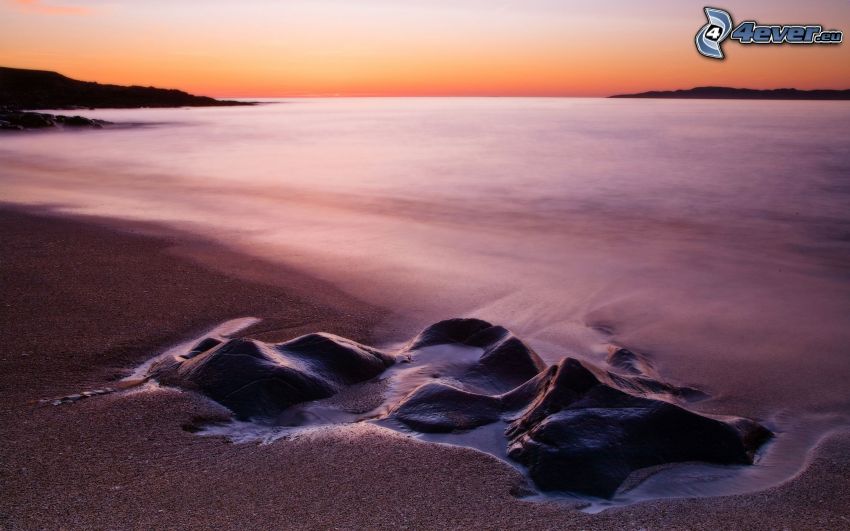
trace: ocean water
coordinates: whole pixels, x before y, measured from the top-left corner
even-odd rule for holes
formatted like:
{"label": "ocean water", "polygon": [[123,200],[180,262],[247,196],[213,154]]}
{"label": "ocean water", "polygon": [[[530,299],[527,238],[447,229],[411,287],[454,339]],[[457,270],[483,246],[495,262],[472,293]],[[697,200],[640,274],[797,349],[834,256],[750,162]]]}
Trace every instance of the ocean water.
{"label": "ocean water", "polygon": [[136,220],[153,220],[204,235],[231,248],[310,272],[367,301],[393,309],[403,327],[389,342],[445,317],[476,316],[511,328],[550,362],[569,354],[598,362],[612,343],[649,354],[664,378],[706,390],[713,398],[696,406],[705,413],[755,416],[780,434],[773,457],[788,478],[805,465],[806,452],[829,430],[850,426],[850,157],[850,102],[805,102],[566,99],[365,99],[278,100],[257,107],[84,111],[85,116],[135,125],[94,131],[38,132],[0,135],[0,189],[3,201]]}

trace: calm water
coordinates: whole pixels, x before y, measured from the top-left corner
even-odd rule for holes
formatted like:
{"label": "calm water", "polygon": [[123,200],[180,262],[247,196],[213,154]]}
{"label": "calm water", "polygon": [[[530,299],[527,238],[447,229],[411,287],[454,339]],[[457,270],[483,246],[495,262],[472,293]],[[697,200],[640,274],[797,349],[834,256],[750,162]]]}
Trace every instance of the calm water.
{"label": "calm water", "polygon": [[248,108],[89,111],[84,115],[143,126],[97,131],[0,135],[0,184],[5,202],[59,205],[70,211],[166,222],[209,236],[239,250],[305,269],[366,300],[391,308],[404,318],[405,335],[435,320],[458,315],[481,317],[512,328],[550,361],[568,354],[598,360],[611,342],[652,354],[664,377],[708,390],[715,398],[699,406],[706,412],[754,415],[786,434],[787,452],[779,454],[789,476],[802,465],[806,451],[829,428],[850,425],[850,106],[847,102],[771,102],[556,99],[319,99],[290,101]]}

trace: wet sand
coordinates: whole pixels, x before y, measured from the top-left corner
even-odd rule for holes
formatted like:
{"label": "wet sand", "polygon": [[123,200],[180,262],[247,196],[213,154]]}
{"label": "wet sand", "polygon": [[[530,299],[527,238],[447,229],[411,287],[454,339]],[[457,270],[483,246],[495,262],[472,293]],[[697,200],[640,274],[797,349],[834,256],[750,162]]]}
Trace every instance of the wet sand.
{"label": "wet sand", "polygon": [[528,502],[511,494],[522,489],[522,475],[506,464],[473,450],[423,443],[370,425],[329,431],[267,445],[233,444],[222,438],[200,437],[185,430],[199,420],[225,416],[223,408],[192,394],[168,390],[106,395],[59,406],[43,405],[38,400],[110,385],[154,353],[227,319],[254,315],[264,321],[243,333],[269,341],[285,340],[307,332],[326,331],[371,344],[394,336],[393,316],[300,273],[228,253],[205,242],[152,226],[117,224],[109,228],[106,220],[61,219],[0,210],[0,284],[4,293],[0,333],[0,485],[0,528],[150,528],[154,527],[301,528],[451,527],[456,528],[643,528],[850,529],[850,433],[834,435],[819,445],[808,468],[797,478],[781,486],[755,494],[714,498],[649,502],[589,515],[561,503]]}

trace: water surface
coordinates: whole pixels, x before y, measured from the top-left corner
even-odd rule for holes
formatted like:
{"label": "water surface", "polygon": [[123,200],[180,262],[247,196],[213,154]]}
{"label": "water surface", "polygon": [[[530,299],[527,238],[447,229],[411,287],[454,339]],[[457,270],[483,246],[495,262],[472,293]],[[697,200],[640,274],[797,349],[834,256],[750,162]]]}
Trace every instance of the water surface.
{"label": "water surface", "polygon": [[[309,271],[368,301],[390,308],[409,319],[407,337],[426,324],[453,316],[476,316],[511,328],[550,361],[569,355],[600,361],[610,342],[651,354],[664,378],[703,389],[715,397],[698,405],[702,412],[750,415],[812,444],[826,428],[850,425],[850,112],[848,102],[518,99],[303,99],[245,108],[108,110],[83,112],[86,116],[143,125],[102,131],[25,133],[0,135],[0,185],[5,202],[59,205],[68,211],[164,222],[205,235],[238,250]],[[799,447],[785,462],[803,463]]]}

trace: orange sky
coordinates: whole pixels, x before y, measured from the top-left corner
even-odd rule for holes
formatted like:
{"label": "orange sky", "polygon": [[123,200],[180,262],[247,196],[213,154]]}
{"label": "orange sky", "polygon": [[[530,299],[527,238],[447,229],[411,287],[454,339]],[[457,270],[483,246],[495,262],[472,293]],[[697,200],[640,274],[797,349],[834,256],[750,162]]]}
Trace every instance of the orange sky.
{"label": "orange sky", "polygon": [[[574,2],[565,0],[307,0],[276,2],[269,0],[230,1],[152,0],[0,0],[0,65],[55,70],[80,80],[173,87],[214,96],[384,95],[598,95],[656,89],[685,88],[700,85],[724,85],[749,87],[850,88],[850,49],[846,43],[838,46],[743,46],[729,41],[725,62],[699,57],[692,40],[704,21],[701,2],[679,0]],[[850,32],[850,3],[846,0],[774,1],[724,2],[737,21],[752,19],[765,23],[818,23]]]}

